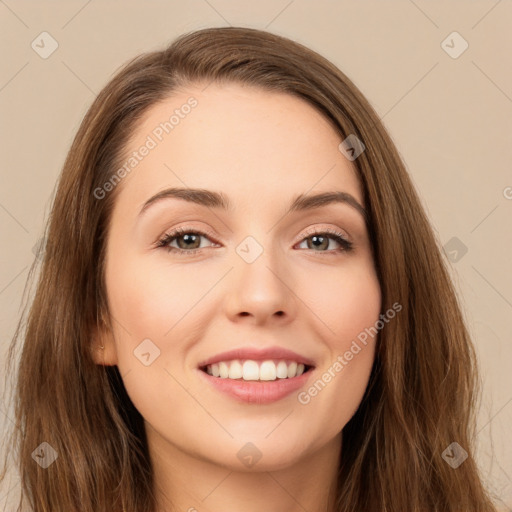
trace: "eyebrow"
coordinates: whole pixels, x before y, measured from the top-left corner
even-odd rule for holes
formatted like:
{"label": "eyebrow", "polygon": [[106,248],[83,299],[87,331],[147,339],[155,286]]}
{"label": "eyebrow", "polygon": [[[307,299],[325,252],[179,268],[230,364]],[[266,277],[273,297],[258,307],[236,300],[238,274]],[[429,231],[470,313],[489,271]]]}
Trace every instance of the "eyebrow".
{"label": "eyebrow", "polygon": [[[227,211],[232,208],[229,198],[222,193],[203,189],[189,188],[169,188],[159,192],[147,200],[139,213],[139,217],[151,206],[160,201],[172,198],[179,199],[211,208],[223,209]],[[288,210],[285,215],[293,212],[310,210],[322,207],[327,205],[339,203],[346,204],[352,207],[361,214],[366,222],[368,222],[368,214],[364,207],[349,193],[340,191],[331,191],[312,195],[300,194],[294,198]]]}

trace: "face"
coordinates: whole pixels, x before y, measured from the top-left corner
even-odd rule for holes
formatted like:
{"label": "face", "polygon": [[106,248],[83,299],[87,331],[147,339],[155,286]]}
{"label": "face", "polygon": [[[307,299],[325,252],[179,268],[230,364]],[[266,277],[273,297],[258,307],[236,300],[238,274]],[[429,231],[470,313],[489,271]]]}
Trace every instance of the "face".
{"label": "face", "polygon": [[[126,159],[132,158],[130,171],[123,172],[110,223],[105,268],[108,300],[114,331],[97,335],[105,349],[94,353],[98,364],[117,364],[130,398],[143,417],[150,442],[226,467],[244,470],[244,456],[262,454],[257,467],[262,470],[284,468],[340,439],[340,431],[356,411],[366,388],[374,357],[374,339],[362,344],[360,334],[379,320],[381,297],[365,221],[356,204],[363,206],[363,193],[352,163],[337,149],[342,139],[320,113],[303,101],[289,95],[232,84],[182,90],[151,109],[138,126],[127,148]],[[294,203],[297,197],[344,192],[337,202]],[[207,196],[191,193],[192,188],[213,193]],[[185,189],[185,193],[171,193],[169,189]]]}

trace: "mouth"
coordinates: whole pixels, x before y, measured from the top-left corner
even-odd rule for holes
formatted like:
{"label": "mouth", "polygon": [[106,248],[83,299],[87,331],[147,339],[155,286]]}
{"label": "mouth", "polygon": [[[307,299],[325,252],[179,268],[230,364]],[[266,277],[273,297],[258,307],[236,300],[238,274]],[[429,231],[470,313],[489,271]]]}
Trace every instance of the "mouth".
{"label": "mouth", "polygon": [[200,378],[217,392],[241,403],[263,405],[282,400],[306,385],[310,379],[315,367],[312,360],[285,349],[276,347],[271,349],[262,350],[248,349],[237,349],[217,355],[200,363],[197,369]]}
{"label": "mouth", "polygon": [[239,402],[254,404],[267,404],[283,399],[304,386],[310,379],[315,367],[315,361],[286,348],[277,346],[262,348],[247,346],[221,353],[200,362],[197,368],[199,376],[207,386],[211,386],[216,391]]}
{"label": "mouth", "polygon": [[204,365],[198,368],[203,372],[216,379],[226,379],[238,381],[253,382],[267,382],[294,379],[311,371],[314,366],[293,360],[281,359],[252,360],[250,359],[234,359],[232,360],[226,360]]}

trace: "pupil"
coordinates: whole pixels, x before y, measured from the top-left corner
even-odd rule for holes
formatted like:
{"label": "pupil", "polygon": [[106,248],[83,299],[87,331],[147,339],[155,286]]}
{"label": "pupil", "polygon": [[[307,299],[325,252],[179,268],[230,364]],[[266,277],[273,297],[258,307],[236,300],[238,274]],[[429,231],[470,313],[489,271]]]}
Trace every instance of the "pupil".
{"label": "pupil", "polygon": [[[327,239],[326,237],[320,236],[315,236],[317,235],[311,237],[311,239],[315,247],[319,247],[321,246],[325,248],[325,242]],[[316,242],[319,242],[319,244],[316,244]],[[324,243],[321,242],[323,241]]]}
{"label": "pupil", "polygon": [[[199,238],[195,236],[197,235],[185,234],[182,237],[185,243],[185,247],[191,248],[191,244],[187,243],[188,242],[194,242],[193,238]],[[198,241],[196,240],[195,240],[196,242]]]}

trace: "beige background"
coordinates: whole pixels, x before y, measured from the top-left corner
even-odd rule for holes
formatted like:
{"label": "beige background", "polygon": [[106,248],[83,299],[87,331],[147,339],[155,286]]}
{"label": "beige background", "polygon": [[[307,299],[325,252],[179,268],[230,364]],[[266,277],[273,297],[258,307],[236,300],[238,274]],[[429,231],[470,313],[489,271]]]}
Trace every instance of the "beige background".
{"label": "beige background", "polygon": [[[2,243],[0,277],[1,358],[14,331],[27,272],[34,258],[33,248],[40,237],[55,183],[73,136],[89,104],[120,65],[140,52],[160,48],[182,32],[209,26],[241,25],[265,29],[296,39],[329,58],[351,78],[372,103],[392,135],[418,189],[441,243],[464,244],[468,252],[450,263],[482,364],[483,396],[478,423],[478,459],[490,489],[503,500],[502,510],[512,510],[512,389],[510,320],[512,316],[512,277],[511,273],[512,157],[512,6],[510,1],[357,1],[268,0],[256,2],[227,0],[161,1],[0,1],[1,39],[0,97],[2,158],[1,163],[0,220]],[[59,43],[56,51],[44,60],[30,45],[45,30]],[[0,509],[13,510],[9,502],[16,493],[17,481],[15,475],[0,488]],[[0,424],[5,427],[13,413],[1,404]],[[463,49],[464,39],[469,46],[457,59],[448,55]],[[442,42],[455,30],[463,39],[453,36]],[[449,244],[452,261],[457,256]]]}

